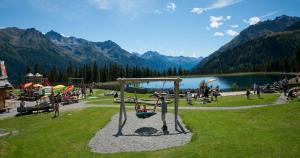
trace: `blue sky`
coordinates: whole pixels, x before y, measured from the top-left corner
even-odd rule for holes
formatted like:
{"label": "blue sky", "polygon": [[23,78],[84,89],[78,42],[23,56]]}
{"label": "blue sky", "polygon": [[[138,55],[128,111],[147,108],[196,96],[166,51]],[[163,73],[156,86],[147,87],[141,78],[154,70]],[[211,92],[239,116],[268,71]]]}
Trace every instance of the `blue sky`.
{"label": "blue sky", "polygon": [[14,26],[22,28],[29,28],[33,27],[45,33],[52,29],[66,36],[73,36],[82,38],[93,41],[100,41],[111,40],[115,42],[125,49],[131,52],[144,52],[148,50],[154,50],[166,55],[202,56],[206,56],[213,52],[236,36],[243,29],[262,20],[272,19],[277,16],[281,15],[300,16],[299,5],[300,7],[300,0],[0,0],[0,28]]}

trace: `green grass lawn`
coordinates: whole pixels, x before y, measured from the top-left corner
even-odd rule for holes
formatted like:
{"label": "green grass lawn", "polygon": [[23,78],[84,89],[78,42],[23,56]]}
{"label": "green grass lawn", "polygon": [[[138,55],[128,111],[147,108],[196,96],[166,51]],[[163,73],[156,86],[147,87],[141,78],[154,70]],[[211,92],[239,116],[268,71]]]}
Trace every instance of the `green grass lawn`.
{"label": "green grass lawn", "polygon": [[[210,103],[206,104],[203,104],[203,102],[199,100],[195,101],[194,99],[193,102],[193,106],[212,107],[218,107],[225,106],[223,107],[238,106],[246,106],[250,105],[267,104],[271,104],[275,102],[278,98],[280,94],[263,94],[262,93],[261,98],[258,98],[254,95],[251,96],[251,99],[246,99],[245,95],[234,96],[218,97],[218,101],[214,101]],[[113,100],[113,96],[103,96],[104,92],[104,90],[94,90],[94,95],[85,100],[86,104],[111,105],[118,105],[118,103],[114,103]],[[136,94],[138,98],[143,98],[148,99],[151,94],[147,93],[149,94]],[[179,105],[182,106],[188,106],[187,101],[186,103],[185,99],[180,99]],[[125,93],[125,96],[135,97],[135,93]],[[125,104],[131,106],[135,104]]]}
{"label": "green grass lawn", "polygon": [[[255,97],[257,96],[252,95],[250,99],[247,99],[245,95],[231,96],[222,97],[218,97],[218,99],[217,101],[213,101],[210,103],[203,104],[203,102],[199,100],[195,101],[194,99],[193,102],[193,106],[210,107],[222,107],[241,106],[257,105],[264,104],[271,104],[275,102],[278,98],[281,95],[277,94],[263,94],[262,93],[261,98]],[[180,105],[181,105],[185,106],[188,105],[186,101],[184,100],[180,100]]]}
{"label": "green grass lawn", "polygon": [[168,157],[172,158],[191,157],[289,157],[300,157],[300,109],[299,102],[293,102],[285,105],[243,110],[223,111],[192,111],[188,110],[180,112],[184,122],[193,133],[192,141],[184,146],[150,152],[135,152],[112,154],[97,154],[90,152],[87,145],[89,141],[97,131],[107,123],[112,115],[118,111],[117,107],[113,109],[103,108],[93,108],[64,112],[56,119],[51,118],[52,114],[43,114],[0,120],[0,128],[5,129],[10,131],[15,130],[19,131],[18,135],[0,138],[0,157],[41,157],[45,158],[62,157],[144,157]]}

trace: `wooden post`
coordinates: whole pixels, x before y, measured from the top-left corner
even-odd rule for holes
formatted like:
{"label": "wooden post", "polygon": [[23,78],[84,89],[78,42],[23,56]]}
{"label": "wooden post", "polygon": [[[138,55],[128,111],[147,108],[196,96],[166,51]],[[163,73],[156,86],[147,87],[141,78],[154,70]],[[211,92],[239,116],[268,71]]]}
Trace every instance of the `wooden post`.
{"label": "wooden post", "polygon": [[174,95],[175,93],[174,100],[174,104],[175,120],[175,129],[177,132],[178,128],[178,109],[179,93],[179,82],[177,79],[174,83]]}
{"label": "wooden post", "polygon": [[[119,81],[120,85],[120,99],[121,97],[120,104],[119,118],[119,122],[118,131],[116,135],[118,135],[116,136],[122,135],[122,120],[123,110],[125,111],[124,95],[124,82],[121,80]],[[126,113],[125,116],[126,118]]]}

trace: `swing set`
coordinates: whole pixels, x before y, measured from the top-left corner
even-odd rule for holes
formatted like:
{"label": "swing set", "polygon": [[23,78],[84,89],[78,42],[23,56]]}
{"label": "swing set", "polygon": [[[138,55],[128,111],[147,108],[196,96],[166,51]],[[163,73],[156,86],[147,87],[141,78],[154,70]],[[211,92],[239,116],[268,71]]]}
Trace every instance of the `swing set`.
{"label": "swing set", "polygon": [[[174,96],[175,94],[174,101],[174,109],[175,121],[174,119],[175,125],[175,130],[182,133],[186,133],[183,127],[178,120],[178,114],[179,94],[179,84],[182,80],[182,79],[178,77],[176,78],[118,78],[117,81],[119,82],[120,88],[120,108],[119,115],[118,130],[116,136],[124,135],[122,133],[122,129],[127,121],[127,117],[125,107],[125,101],[124,97],[125,85],[140,82],[163,81],[166,82],[168,81],[171,82],[174,82]],[[142,119],[148,118],[156,114],[155,110],[159,100],[158,98],[157,101],[152,111],[148,111],[144,105],[144,109],[141,109],[136,96],[136,104],[135,108],[136,112],[136,116],[139,118],[144,118]]]}
{"label": "swing set", "polygon": [[[150,109],[147,109],[147,104],[145,103],[144,102],[143,109],[141,109],[142,105],[141,106],[141,102],[139,102],[139,100],[136,94],[136,89],[135,91],[135,107],[136,115],[138,118],[142,118],[143,119],[148,118],[152,116],[156,115],[156,108],[158,104],[161,94],[161,90],[160,92],[156,94],[156,93],[152,95],[152,96],[156,97],[156,101],[154,105],[154,107],[151,112]],[[166,81],[163,82],[163,86],[162,90],[163,89]]]}

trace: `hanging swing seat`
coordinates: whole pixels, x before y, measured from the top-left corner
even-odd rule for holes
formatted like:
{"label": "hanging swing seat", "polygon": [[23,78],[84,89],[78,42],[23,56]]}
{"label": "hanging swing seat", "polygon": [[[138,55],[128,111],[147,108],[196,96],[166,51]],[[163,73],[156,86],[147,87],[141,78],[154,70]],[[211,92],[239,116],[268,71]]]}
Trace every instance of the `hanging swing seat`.
{"label": "hanging swing seat", "polygon": [[136,116],[139,118],[146,119],[144,118],[148,118],[157,114],[156,112],[136,112]]}

